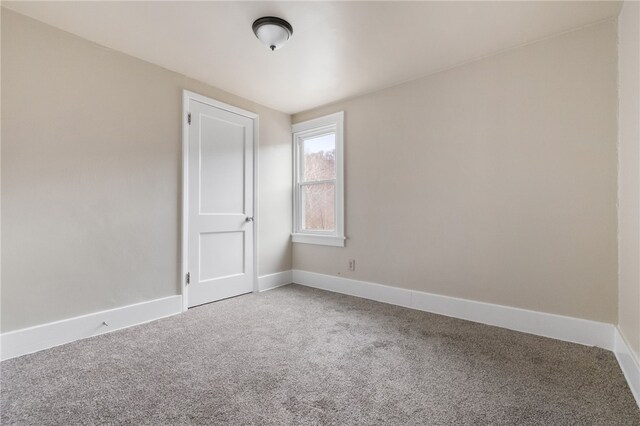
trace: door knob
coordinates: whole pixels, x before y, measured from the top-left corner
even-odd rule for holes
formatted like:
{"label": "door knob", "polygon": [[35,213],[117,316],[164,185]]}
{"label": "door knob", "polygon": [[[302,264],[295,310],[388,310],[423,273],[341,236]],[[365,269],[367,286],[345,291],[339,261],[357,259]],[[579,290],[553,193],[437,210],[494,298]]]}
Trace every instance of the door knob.
{"label": "door knob", "polygon": [[246,217],[245,221],[248,222],[253,222],[254,220],[254,218],[252,217]]}

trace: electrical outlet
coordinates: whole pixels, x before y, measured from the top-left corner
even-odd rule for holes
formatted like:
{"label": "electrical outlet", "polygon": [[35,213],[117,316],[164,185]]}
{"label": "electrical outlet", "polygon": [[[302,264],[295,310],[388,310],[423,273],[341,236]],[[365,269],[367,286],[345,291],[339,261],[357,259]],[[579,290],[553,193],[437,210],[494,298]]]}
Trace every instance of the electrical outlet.
{"label": "electrical outlet", "polygon": [[350,271],[355,271],[355,259],[350,259],[348,265],[349,272]]}

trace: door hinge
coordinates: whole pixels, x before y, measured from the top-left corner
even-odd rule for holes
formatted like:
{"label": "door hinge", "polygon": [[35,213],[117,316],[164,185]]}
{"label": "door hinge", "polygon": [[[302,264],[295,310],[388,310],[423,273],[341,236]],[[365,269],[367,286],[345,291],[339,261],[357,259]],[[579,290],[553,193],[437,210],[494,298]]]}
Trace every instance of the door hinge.
{"label": "door hinge", "polygon": [[189,126],[191,123],[191,113],[188,113],[187,119],[188,121]]}
{"label": "door hinge", "polygon": [[189,271],[186,275],[186,283],[187,285],[190,284],[190,275]]}

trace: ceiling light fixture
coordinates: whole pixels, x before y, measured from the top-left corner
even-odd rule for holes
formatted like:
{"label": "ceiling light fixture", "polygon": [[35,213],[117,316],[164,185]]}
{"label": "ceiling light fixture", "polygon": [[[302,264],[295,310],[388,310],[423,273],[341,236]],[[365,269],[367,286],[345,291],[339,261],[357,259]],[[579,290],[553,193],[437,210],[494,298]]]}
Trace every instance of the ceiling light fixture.
{"label": "ceiling light fixture", "polygon": [[280,48],[292,35],[293,31],[292,26],[286,21],[280,18],[268,16],[257,19],[252,26],[254,33],[258,39],[273,51]]}

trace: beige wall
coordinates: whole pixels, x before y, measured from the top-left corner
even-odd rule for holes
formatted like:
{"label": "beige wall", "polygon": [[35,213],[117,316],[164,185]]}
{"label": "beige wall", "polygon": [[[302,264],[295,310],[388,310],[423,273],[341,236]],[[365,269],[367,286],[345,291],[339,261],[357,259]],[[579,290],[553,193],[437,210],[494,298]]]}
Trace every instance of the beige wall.
{"label": "beige wall", "polygon": [[640,3],[625,1],[618,20],[619,60],[619,289],[619,328],[635,352],[640,356],[640,82]]}
{"label": "beige wall", "polygon": [[137,59],[115,52],[5,9],[2,14],[2,266],[2,332],[179,293],[179,268],[182,88],[188,89],[260,114],[259,191],[259,271],[261,275],[290,269],[291,178],[290,117]]}
{"label": "beige wall", "polygon": [[[616,23],[606,22],[399,86],[294,116],[294,122],[345,109],[346,203],[347,245],[345,249],[295,244],[292,267],[431,292],[613,323],[617,322],[616,163]],[[260,114],[259,193],[260,198],[259,271],[261,275],[291,269],[291,157],[289,116],[255,104],[183,76],[108,49],[4,9],[2,13],[2,332],[178,293],[181,89],[185,88]],[[637,351],[640,340],[640,291],[632,258],[638,242],[637,237],[620,240],[620,327]],[[633,176],[637,185],[638,163],[624,162],[623,149],[638,150],[621,132],[621,230],[637,228],[637,190],[633,199]],[[347,272],[347,259],[357,259],[357,271]],[[625,98],[621,96],[621,126],[624,122]],[[630,69],[621,62],[621,78]]]}
{"label": "beige wall", "polygon": [[[293,123],[341,110],[345,110],[345,138],[346,248],[293,244],[293,268],[436,293],[611,323],[617,323],[616,130],[616,22],[609,21],[392,88],[293,116]],[[349,258],[356,259],[357,271],[346,271]]]}

